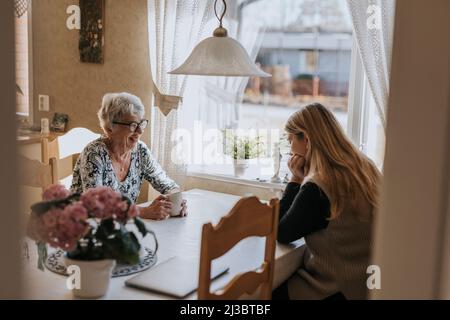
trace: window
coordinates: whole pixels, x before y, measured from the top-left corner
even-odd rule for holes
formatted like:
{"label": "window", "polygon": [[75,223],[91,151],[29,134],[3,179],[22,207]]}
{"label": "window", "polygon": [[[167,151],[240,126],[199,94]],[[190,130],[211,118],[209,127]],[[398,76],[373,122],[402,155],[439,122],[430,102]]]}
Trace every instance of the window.
{"label": "window", "polygon": [[30,10],[31,4],[28,4],[28,10],[20,17],[15,16],[15,45],[16,67],[16,89],[17,93],[16,104],[16,113],[22,116],[29,116],[30,112],[30,93],[31,83],[30,79],[31,63],[31,45],[30,47],[31,39],[31,34],[29,30],[31,15]]}
{"label": "window", "polygon": [[[265,30],[256,60],[262,68],[272,74],[272,78],[251,79],[245,90],[239,126],[245,128],[257,127],[283,130],[287,118],[300,107],[313,101],[320,102],[331,109],[345,129],[347,119],[348,91],[352,37],[351,23],[344,0],[322,1],[276,1],[261,0],[244,7],[242,17],[260,21],[260,29]],[[331,24],[331,20],[337,23]]]}
{"label": "window", "polygon": [[[230,112],[226,112],[226,108],[217,108],[213,112],[203,109],[209,116],[201,115],[199,119],[214,118],[216,122],[208,120],[209,126],[219,129],[232,129],[262,138],[265,149],[258,159],[251,160],[245,173],[239,175],[240,179],[270,182],[276,165],[273,158],[274,143],[281,137],[281,151],[282,155],[279,176],[282,179],[289,175],[287,164],[289,146],[282,139],[285,124],[290,115],[304,105],[314,102],[319,102],[330,109],[349,136],[380,166],[382,162],[380,155],[384,149],[384,141],[380,134],[380,124],[377,120],[375,107],[373,103],[366,104],[367,108],[363,110],[353,96],[349,102],[350,81],[359,81],[351,74],[356,60],[359,64],[359,76],[365,77],[359,56],[355,56],[355,52],[351,21],[345,0],[277,0],[249,1],[239,14],[242,33],[252,32],[255,27],[258,31],[258,40],[252,43],[246,42],[238,34],[238,39],[251,54],[262,69],[272,74],[272,78],[252,78],[244,81],[243,85],[231,87],[236,90],[242,88],[241,102],[233,105],[231,113],[232,121],[224,119],[230,116]],[[217,94],[208,84],[235,80],[206,79],[198,79],[188,92],[198,92],[185,97],[185,104],[192,105],[201,105],[201,100],[208,96]],[[228,176],[236,175],[231,160],[226,163],[195,163],[188,166],[188,172]],[[353,90],[365,90],[366,87],[356,86]],[[207,108],[213,108],[210,103]],[[353,132],[359,130],[358,135]]]}

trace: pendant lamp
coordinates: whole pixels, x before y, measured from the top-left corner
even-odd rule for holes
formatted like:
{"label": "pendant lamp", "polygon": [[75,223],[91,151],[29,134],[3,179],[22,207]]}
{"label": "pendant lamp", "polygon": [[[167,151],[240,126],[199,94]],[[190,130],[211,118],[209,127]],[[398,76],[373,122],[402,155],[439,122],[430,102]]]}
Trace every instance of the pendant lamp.
{"label": "pendant lamp", "polygon": [[190,75],[217,76],[252,77],[270,77],[271,75],[261,70],[255,65],[242,45],[234,39],[228,36],[227,30],[223,27],[222,22],[224,16],[227,8],[225,0],[222,0],[224,7],[223,12],[219,18],[216,7],[217,5],[217,0],[215,0],[214,8],[215,14],[219,22],[219,27],[214,30],[213,37],[206,38],[197,45],[183,64],[177,68],[169,72],[169,74]]}

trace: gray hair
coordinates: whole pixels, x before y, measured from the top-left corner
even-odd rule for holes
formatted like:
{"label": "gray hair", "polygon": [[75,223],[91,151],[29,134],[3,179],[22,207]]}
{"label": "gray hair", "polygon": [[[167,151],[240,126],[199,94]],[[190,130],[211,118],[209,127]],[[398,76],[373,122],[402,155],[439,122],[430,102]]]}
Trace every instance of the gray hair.
{"label": "gray hair", "polygon": [[139,97],[125,92],[120,93],[108,93],[103,96],[102,102],[102,106],[98,112],[98,116],[100,123],[101,128],[106,132],[106,129],[111,129],[113,124],[112,122],[118,120],[125,115],[130,114],[134,114],[140,117],[143,117],[145,113],[144,105],[143,104]]}

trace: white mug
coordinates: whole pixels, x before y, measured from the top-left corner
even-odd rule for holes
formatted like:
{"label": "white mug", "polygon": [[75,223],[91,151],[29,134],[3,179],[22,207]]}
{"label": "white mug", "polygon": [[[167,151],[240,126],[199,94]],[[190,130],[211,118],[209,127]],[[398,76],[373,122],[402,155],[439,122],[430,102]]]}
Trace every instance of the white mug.
{"label": "white mug", "polygon": [[176,193],[170,194],[167,196],[169,201],[172,203],[172,209],[170,215],[171,216],[176,216],[180,215],[181,210],[182,206],[183,198],[183,194],[182,192],[178,192]]}

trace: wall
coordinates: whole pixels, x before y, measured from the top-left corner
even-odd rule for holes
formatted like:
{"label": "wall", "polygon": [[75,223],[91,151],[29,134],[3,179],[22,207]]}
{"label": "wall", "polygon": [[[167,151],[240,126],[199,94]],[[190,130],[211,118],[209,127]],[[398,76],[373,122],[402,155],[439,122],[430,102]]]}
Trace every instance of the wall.
{"label": "wall", "polygon": [[[71,0],[33,0],[32,5],[32,13],[34,96],[34,124],[39,124],[42,117],[52,117],[54,112],[67,113],[70,117],[69,128],[81,126],[96,132],[100,132],[96,113],[100,107],[103,94],[107,92],[127,91],[139,96],[147,108],[146,118],[150,119],[149,111],[151,100],[152,87],[148,47],[147,14],[147,0],[124,0],[118,1],[106,0],[104,24],[105,31],[104,64],[95,64],[81,63],[78,49],[79,31],[66,29],[66,21],[68,17],[65,10],[68,6],[79,2]],[[38,110],[38,94],[50,95],[50,112],[42,112]],[[148,144],[150,140],[150,131],[146,130],[142,140]],[[148,188],[146,184],[140,195],[147,195]]]}
{"label": "wall", "polygon": [[[78,48],[79,30],[67,30],[66,25],[66,8],[78,1],[68,0],[34,0],[33,5],[33,20],[32,24],[33,40],[34,106],[34,117],[35,123],[40,123],[40,118],[44,116],[51,117],[54,111],[66,113],[70,116],[70,127],[84,126],[99,133],[99,129],[96,113],[100,105],[103,94],[107,92],[128,91],[135,94],[141,98],[146,106],[150,106],[152,88],[148,49],[148,42],[146,0],[105,1],[105,31],[104,64],[95,64],[81,63]],[[45,94],[50,96],[50,113],[45,113],[38,111],[38,94]]]}
{"label": "wall", "polygon": [[450,27],[450,0],[435,0],[431,6],[429,2],[421,0],[398,0],[397,4],[391,76],[391,82],[386,139],[386,149],[384,167],[384,183],[381,201],[381,206],[376,227],[373,263],[381,267],[381,290],[372,291],[372,298],[389,299],[440,299],[449,287],[449,283],[443,283],[443,279],[449,279],[449,270],[443,269],[443,258],[449,257],[448,248],[445,243],[445,226],[450,218],[449,202],[450,166],[450,42],[448,31]]}

